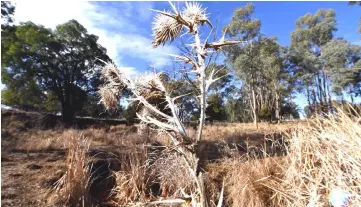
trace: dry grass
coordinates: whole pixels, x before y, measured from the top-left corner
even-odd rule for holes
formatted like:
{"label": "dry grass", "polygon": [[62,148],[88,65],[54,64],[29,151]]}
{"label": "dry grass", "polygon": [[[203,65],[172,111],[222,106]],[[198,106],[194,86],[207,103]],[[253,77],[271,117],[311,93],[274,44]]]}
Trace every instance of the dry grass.
{"label": "dry grass", "polygon": [[141,151],[136,151],[132,153],[126,154],[121,157],[122,168],[121,171],[115,173],[116,175],[116,181],[117,185],[113,191],[115,195],[115,201],[121,205],[138,202],[139,201],[147,201],[149,194],[149,186],[151,181],[149,173],[147,151],[144,147]]}
{"label": "dry grass", "polygon": [[226,189],[227,203],[232,206],[243,207],[259,207],[270,206],[270,199],[274,192],[270,189],[265,187],[264,184],[268,182],[271,177],[279,177],[281,172],[282,172],[280,164],[281,159],[277,158],[266,158],[264,159],[250,159],[246,161],[243,159],[239,159],[228,161],[229,170],[227,175],[225,179],[226,181]]}
{"label": "dry grass", "polygon": [[79,136],[74,132],[70,131],[68,137],[68,153],[66,159],[66,169],[65,173],[61,178],[56,184],[55,189],[55,203],[64,204],[68,206],[91,206],[91,197],[89,192],[90,180],[90,171],[88,167],[89,161],[88,155],[89,145],[87,139],[81,136]]}
{"label": "dry grass", "polygon": [[[329,196],[332,190],[336,188],[340,188],[349,195],[349,202],[348,206],[361,206],[361,126],[352,119],[340,111],[337,118],[334,117],[315,122],[306,127],[299,128],[290,134],[290,145],[288,148],[287,161],[284,165],[286,168],[284,174],[281,180],[274,179],[274,183],[269,186],[275,191],[274,201],[276,206],[305,206],[310,204],[312,206],[330,206],[329,200]],[[340,193],[337,199],[342,199]]]}
{"label": "dry grass", "polygon": [[[201,158],[209,159],[203,165],[208,196],[212,203],[217,203],[222,186],[225,181],[225,206],[255,207],[260,206],[307,206],[311,201],[317,206],[331,206],[328,200],[331,190],[338,187],[349,194],[349,201],[347,206],[361,206],[361,126],[341,112],[337,118],[294,123],[272,124],[260,123],[258,130],[251,124],[217,124],[206,126],[204,131],[205,137],[198,148],[205,154]],[[85,130],[14,130],[10,127],[21,126],[13,119],[14,123],[2,128],[2,133],[9,137],[2,140],[2,147],[6,149],[5,162],[10,162],[15,156],[10,149],[27,150],[34,150],[29,158],[34,163],[37,151],[52,149],[69,150],[66,159],[66,172],[58,184],[56,196],[51,199],[62,205],[66,203],[75,206],[84,202],[86,207],[91,205],[89,190],[90,172],[87,167],[90,161],[88,154],[88,147],[90,143],[92,148],[116,153],[121,165],[121,171],[115,172],[117,185],[112,193],[119,206],[158,200],[175,198],[182,195],[181,188],[188,193],[194,190],[192,181],[182,159],[176,155],[161,148],[157,151],[143,144],[147,141],[155,142],[162,145],[169,145],[168,137],[154,134],[147,140],[138,136],[134,127],[130,128],[123,125],[100,128],[91,127]],[[274,157],[259,150],[257,156],[253,156],[255,150],[268,142],[265,138],[283,136],[288,133],[287,146],[283,146],[286,151],[284,156]],[[31,182],[40,182],[46,178],[40,175],[36,177],[35,170]],[[82,133],[87,137],[87,143],[78,135]],[[267,147],[283,144],[271,142]],[[189,127],[188,131],[191,135],[195,131]],[[245,151],[238,147],[245,145]],[[53,164],[61,168],[57,161]],[[54,175],[58,169],[54,166]]]}

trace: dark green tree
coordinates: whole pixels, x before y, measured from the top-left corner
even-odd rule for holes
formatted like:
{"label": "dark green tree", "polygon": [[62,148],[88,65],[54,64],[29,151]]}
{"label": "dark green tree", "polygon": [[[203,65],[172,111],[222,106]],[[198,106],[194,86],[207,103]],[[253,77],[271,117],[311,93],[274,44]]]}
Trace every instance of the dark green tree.
{"label": "dark green tree", "polygon": [[357,45],[354,45],[345,40],[341,39],[333,39],[322,47],[322,54],[320,57],[323,62],[325,66],[325,71],[332,81],[332,91],[339,95],[343,96],[343,91],[346,91],[350,95],[352,102],[355,96],[360,96],[361,80],[361,47]]}
{"label": "dark green tree", "polygon": [[[63,121],[66,123],[71,123],[75,113],[81,109],[88,93],[96,90],[94,83],[99,81],[98,71],[103,64],[99,59],[106,61],[110,60],[106,53],[106,49],[101,46],[97,43],[98,37],[88,33],[86,29],[75,20],[70,21],[57,26],[54,31],[35,24],[31,22],[21,23],[15,30],[13,34],[8,36],[2,43],[2,69],[8,76],[13,77],[13,81],[20,85],[32,80],[40,87],[42,91],[51,91],[56,95],[57,99],[61,106]],[[6,85],[11,85],[10,83],[3,80]]]}
{"label": "dark green tree", "polygon": [[222,97],[220,94],[216,93],[214,94],[209,95],[207,102],[207,106],[208,105],[206,109],[207,119],[208,120],[211,122],[216,121],[221,121],[226,119],[223,103]]}

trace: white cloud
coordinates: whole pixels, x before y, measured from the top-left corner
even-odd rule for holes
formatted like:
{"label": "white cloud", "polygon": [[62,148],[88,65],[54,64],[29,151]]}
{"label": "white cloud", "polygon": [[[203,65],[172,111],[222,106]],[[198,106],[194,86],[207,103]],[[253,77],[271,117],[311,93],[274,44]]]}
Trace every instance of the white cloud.
{"label": "white cloud", "polygon": [[150,21],[153,13],[148,9],[152,7],[152,2],[100,2],[98,5],[93,2],[77,1],[16,1],[15,19],[17,23],[21,22],[30,21],[50,28],[55,29],[57,25],[67,22],[71,19],[75,19],[87,29],[89,33],[96,34],[99,38],[98,42],[107,49],[108,54],[122,70],[126,71],[133,75],[136,71],[135,67],[127,62],[125,57],[129,56],[133,58],[137,58],[157,67],[162,67],[170,64],[170,58],[163,53],[176,53],[175,46],[168,46],[161,48],[153,49],[151,43],[151,39],[150,35],[145,36],[140,33],[145,30],[135,23],[142,22],[150,26]]}

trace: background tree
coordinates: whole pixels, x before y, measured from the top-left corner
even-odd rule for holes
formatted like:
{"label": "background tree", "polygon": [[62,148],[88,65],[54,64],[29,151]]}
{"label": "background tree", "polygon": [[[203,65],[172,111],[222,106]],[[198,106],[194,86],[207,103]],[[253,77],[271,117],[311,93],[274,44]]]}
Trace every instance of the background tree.
{"label": "background tree", "polygon": [[332,81],[332,91],[341,96],[343,101],[344,97],[343,92],[346,91],[351,98],[353,104],[354,97],[360,95],[361,79],[360,81],[361,73],[361,67],[357,66],[361,63],[361,47],[357,45],[354,45],[345,40],[341,39],[333,39],[322,47],[322,54],[320,57],[323,62],[325,66],[325,71],[327,75]]}
{"label": "background tree", "polygon": [[231,21],[226,28],[230,37],[237,39],[246,39],[253,43],[246,45],[229,46],[226,50],[227,60],[235,71],[235,73],[241,81],[244,92],[243,99],[248,100],[247,108],[250,108],[252,118],[256,127],[258,118],[270,120],[280,120],[281,106],[281,102],[292,94],[294,85],[293,80],[289,73],[288,66],[288,51],[277,43],[277,39],[273,37],[266,37],[260,34],[260,21],[252,19],[252,14],[254,10],[252,3],[235,10],[234,14]]}
{"label": "background tree", "polygon": [[207,118],[210,122],[217,121],[221,121],[225,119],[225,113],[223,107],[223,103],[222,96],[219,94],[216,93],[214,94],[209,95],[207,102],[207,106],[206,110]]}
{"label": "background tree", "polygon": [[310,14],[307,14],[299,18],[296,23],[296,30],[291,33],[291,53],[294,55],[291,59],[296,67],[295,68],[294,73],[297,77],[302,88],[304,88],[307,95],[308,105],[314,107],[310,107],[311,111],[317,114],[321,112],[329,112],[331,108],[332,110],[329,87],[329,79],[325,71],[325,66],[320,59],[321,51],[322,46],[326,45],[333,37],[333,32],[336,31],[336,16],[334,10],[329,10],[319,9],[314,15]]}
{"label": "background tree", "polygon": [[[109,61],[110,59],[106,54],[106,50],[97,43],[98,37],[92,34],[88,34],[86,29],[75,20],[72,20],[64,24],[58,25],[54,31],[32,23],[31,22],[21,23],[15,30],[11,37],[6,39],[2,45],[2,68],[6,76],[10,76],[19,85],[27,85],[24,83],[34,80],[37,86],[43,91],[51,91],[55,94],[61,106],[63,121],[70,124],[75,114],[75,113],[81,109],[88,92],[95,91],[94,84],[99,79],[96,75],[99,71],[100,67],[103,63],[96,58],[98,58]],[[10,86],[12,85],[4,79],[4,83]]]}
{"label": "background tree", "polygon": [[[257,127],[257,112],[258,110],[256,102],[256,90],[257,84],[256,80],[258,76],[259,71],[259,63],[257,59],[258,55],[258,48],[254,47],[254,43],[246,46],[238,45],[231,46],[226,49],[227,53],[227,61],[231,63],[232,68],[237,71],[236,75],[237,74],[243,82],[244,85],[249,88],[250,93],[252,98],[250,106],[251,106],[253,114],[252,113],[255,126]],[[232,38],[239,40],[249,41],[253,41],[258,39],[260,35],[260,30],[261,24],[260,20],[252,19],[252,15],[254,12],[254,8],[253,4],[247,4],[246,6],[236,9],[233,14],[232,18],[230,22],[224,29],[228,32],[227,34]]]}

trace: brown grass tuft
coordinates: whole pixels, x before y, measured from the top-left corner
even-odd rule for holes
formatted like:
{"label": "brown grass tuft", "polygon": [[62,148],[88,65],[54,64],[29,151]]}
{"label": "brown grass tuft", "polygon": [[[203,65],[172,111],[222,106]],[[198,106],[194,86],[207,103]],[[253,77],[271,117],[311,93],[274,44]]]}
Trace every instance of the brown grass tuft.
{"label": "brown grass tuft", "polygon": [[117,185],[113,192],[115,196],[115,200],[121,205],[133,203],[140,201],[146,201],[149,194],[149,190],[148,187],[150,184],[151,179],[149,174],[147,152],[145,148],[128,154],[124,154],[120,159],[122,164],[122,168],[121,171],[115,173],[116,177],[116,181]]}
{"label": "brown grass tuft", "polygon": [[227,203],[232,206],[243,207],[259,207],[270,206],[270,199],[273,194],[272,190],[264,186],[265,183],[268,183],[270,178],[274,176],[279,177],[279,173],[282,172],[279,162],[280,162],[280,159],[274,158],[266,158],[264,159],[251,159],[247,160],[237,159],[230,161],[229,166],[229,171],[226,177],[226,188],[225,188],[227,199]]}
{"label": "brown grass tuft", "polygon": [[91,198],[89,193],[90,177],[90,172],[88,168],[89,157],[88,156],[88,151],[89,147],[88,140],[82,136],[78,136],[75,132],[69,130],[68,141],[68,151],[66,161],[66,172],[56,184],[55,187],[56,198],[56,203],[61,204],[68,206],[91,206]]}

